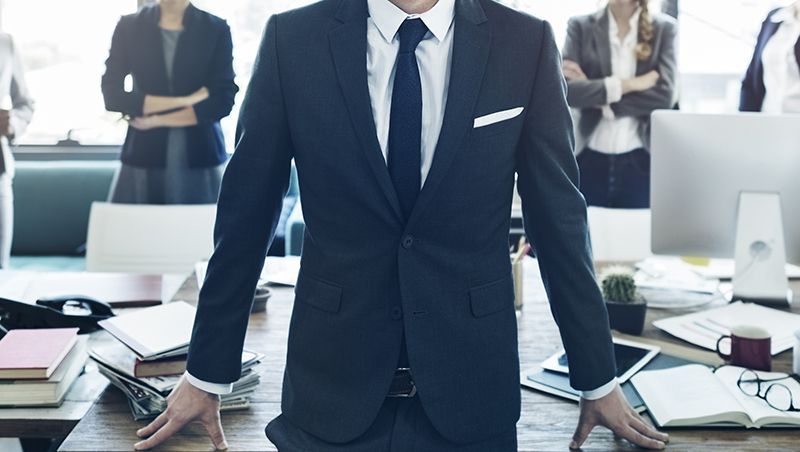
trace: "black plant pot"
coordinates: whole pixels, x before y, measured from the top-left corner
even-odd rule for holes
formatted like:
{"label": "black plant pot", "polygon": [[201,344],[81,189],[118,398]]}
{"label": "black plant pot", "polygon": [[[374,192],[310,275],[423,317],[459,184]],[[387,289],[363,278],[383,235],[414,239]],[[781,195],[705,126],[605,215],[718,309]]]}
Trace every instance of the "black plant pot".
{"label": "black plant pot", "polygon": [[635,335],[641,335],[644,327],[647,308],[646,302],[626,303],[622,303],[606,300],[606,304],[611,328],[623,333]]}

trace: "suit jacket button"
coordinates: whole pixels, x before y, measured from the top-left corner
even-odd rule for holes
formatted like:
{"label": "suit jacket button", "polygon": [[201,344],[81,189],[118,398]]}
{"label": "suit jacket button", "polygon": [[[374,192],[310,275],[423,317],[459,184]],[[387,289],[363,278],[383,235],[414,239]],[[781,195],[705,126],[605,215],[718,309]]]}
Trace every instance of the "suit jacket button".
{"label": "suit jacket button", "polygon": [[393,308],[392,307],[391,315],[392,319],[396,320],[400,320],[402,317],[402,308],[398,306],[397,306]]}
{"label": "suit jacket button", "polygon": [[413,246],[414,240],[413,236],[409,235],[403,239],[402,243],[402,247],[405,249],[409,249]]}

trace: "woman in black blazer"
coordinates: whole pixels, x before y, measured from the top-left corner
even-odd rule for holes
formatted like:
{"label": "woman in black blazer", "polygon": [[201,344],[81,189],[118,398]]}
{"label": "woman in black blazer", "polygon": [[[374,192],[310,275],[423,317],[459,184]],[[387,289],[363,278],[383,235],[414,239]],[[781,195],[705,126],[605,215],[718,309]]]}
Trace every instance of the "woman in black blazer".
{"label": "woman in black blazer", "polygon": [[797,0],[791,5],[771,11],[762,25],[751,61],[742,84],[739,109],[743,111],[762,112],[775,114],[792,113],[800,113],[800,0]]}
{"label": "woman in black blazer", "polygon": [[[129,121],[129,129],[121,153],[122,164],[113,184],[110,197],[112,202],[160,204],[195,204],[216,202],[227,154],[219,121],[230,114],[238,88],[234,82],[231,32],[225,21],[193,6],[189,0],[159,0],[158,4],[144,7],[137,13],[122,17],[115,30],[102,84],[106,107],[110,111],[121,112]],[[133,89],[127,92],[124,86],[127,75],[132,75]]]}

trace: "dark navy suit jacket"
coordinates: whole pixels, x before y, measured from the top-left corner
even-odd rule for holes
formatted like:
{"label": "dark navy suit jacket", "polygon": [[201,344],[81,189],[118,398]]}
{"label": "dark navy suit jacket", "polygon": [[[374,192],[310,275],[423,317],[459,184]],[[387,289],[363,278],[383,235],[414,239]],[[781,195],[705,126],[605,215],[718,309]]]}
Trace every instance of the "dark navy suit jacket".
{"label": "dark navy suit jacket", "polygon": [[[230,29],[225,21],[190,5],[184,14],[184,30],[179,39],[175,57],[171,90],[167,78],[161,33],[159,28],[160,10],[159,5],[145,6],[137,13],[122,17],[115,30],[102,81],[102,89],[107,109],[133,117],[141,117],[145,95],[186,96],[205,86],[210,92],[209,98],[193,107],[199,124],[188,128],[189,164],[193,167],[215,166],[228,159],[219,121],[230,114],[238,88],[234,82],[234,72],[232,64],[232,45]],[[159,128],[143,131],[129,127],[122,151],[122,162],[141,167],[164,167],[169,128]],[[133,79],[133,92],[125,92],[124,81],[129,74]]]}
{"label": "dark navy suit jacket", "polygon": [[[761,111],[766,93],[763,77],[763,70],[762,57],[764,49],[769,41],[775,34],[778,30],[781,24],[772,22],[771,18],[780,9],[775,9],[769,13],[763,24],[758,37],[753,56],[743,80],[741,89],[739,110],[744,111],[757,112]],[[795,45],[795,54],[799,65],[800,63],[800,38]]]}
{"label": "dark navy suit jacket", "polygon": [[[491,437],[513,428],[520,415],[519,365],[513,283],[508,248],[512,192],[517,175],[527,234],[535,245],[548,294],[571,362],[571,384],[578,389],[593,389],[612,380],[615,371],[607,313],[593,273],[584,199],[579,192],[571,123],[558,51],[549,24],[486,0],[457,0],[451,78],[442,129],[432,166],[409,220],[405,222],[376,136],[367,83],[367,8],[365,0],[328,0],[270,18],[240,118],[237,147],[222,184],[215,234],[216,246],[201,293],[187,369],[196,378],[225,384],[239,378],[241,352],[254,289],[289,181],[291,159],[296,160],[306,231],[290,329],[282,402],[283,414],[302,428],[328,441],[347,442],[366,432],[384,401],[399,358],[403,330],[420,401],[437,431],[454,442],[469,442]],[[480,128],[473,128],[474,118],[515,107],[526,108],[519,117]]]}

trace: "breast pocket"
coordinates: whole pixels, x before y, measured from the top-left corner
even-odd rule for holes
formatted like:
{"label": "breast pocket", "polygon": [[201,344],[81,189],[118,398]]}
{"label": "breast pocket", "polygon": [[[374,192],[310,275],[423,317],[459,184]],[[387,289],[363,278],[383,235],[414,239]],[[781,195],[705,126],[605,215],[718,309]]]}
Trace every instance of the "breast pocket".
{"label": "breast pocket", "polygon": [[476,117],[473,122],[473,129],[470,136],[474,139],[480,139],[495,136],[512,130],[518,125],[522,118],[523,106],[509,109],[502,110]]}

